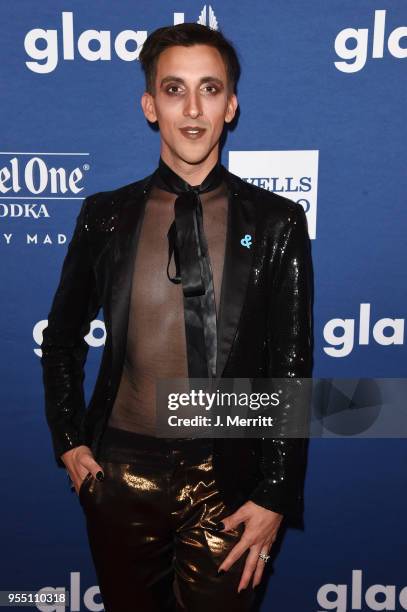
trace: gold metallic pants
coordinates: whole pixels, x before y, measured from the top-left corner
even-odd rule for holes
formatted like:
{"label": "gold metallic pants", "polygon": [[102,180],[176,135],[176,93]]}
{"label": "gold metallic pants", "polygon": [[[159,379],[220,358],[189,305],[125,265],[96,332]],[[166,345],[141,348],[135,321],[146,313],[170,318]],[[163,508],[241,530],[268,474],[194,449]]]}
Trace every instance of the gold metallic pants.
{"label": "gold metallic pants", "polygon": [[216,571],[228,553],[239,540],[244,528],[243,522],[233,531],[222,533],[215,530],[216,523],[231,513],[216,486],[213,474],[210,440],[194,439],[164,440],[108,427],[103,436],[101,450],[98,460],[104,471],[104,481],[98,481],[88,474],[79,489],[79,499],[85,514],[89,543],[106,612],[173,612],[177,611],[198,612],[208,611],[247,612],[251,610],[254,594],[251,584],[238,595],[237,590],[248,552],[244,553],[225,574],[218,575]]}

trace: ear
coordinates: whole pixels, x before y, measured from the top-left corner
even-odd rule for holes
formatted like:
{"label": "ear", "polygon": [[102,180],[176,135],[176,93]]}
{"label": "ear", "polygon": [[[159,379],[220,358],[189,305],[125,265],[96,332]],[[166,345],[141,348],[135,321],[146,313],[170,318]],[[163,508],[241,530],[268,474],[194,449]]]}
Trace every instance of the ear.
{"label": "ear", "polygon": [[235,115],[238,106],[238,102],[237,98],[235,94],[233,94],[228,98],[227,107],[227,108],[225,116],[225,121],[226,123],[230,123],[233,119]]}
{"label": "ear", "polygon": [[144,92],[141,98],[141,104],[143,112],[146,118],[149,122],[153,123],[157,121],[157,117],[155,109],[154,99],[152,95],[147,92]]}

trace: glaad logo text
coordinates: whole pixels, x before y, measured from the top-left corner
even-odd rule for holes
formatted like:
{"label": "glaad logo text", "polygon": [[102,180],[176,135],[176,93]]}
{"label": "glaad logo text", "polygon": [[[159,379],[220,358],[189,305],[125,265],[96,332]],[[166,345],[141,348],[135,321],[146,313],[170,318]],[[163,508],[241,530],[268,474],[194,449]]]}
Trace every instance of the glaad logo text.
{"label": "glaad logo text", "polygon": [[[329,611],[340,612],[349,612],[355,610],[385,610],[389,611],[402,610],[407,610],[407,586],[403,587],[397,596],[397,589],[396,585],[388,585],[375,584],[368,587],[363,595],[362,581],[363,577],[363,571],[358,569],[352,571],[352,581],[351,585],[343,584],[325,584],[320,587],[317,593],[317,602],[320,607],[317,612],[325,612]],[[349,606],[348,603],[348,588],[349,590]],[[364,603],[362,600],[364,594]]]}
{"label": "glaad logo text", "polygon": [[42,588],[37,592],[40,594],[44,593],[59,594],[69,592],[69,608],[63,604],[59,605],[44,605],[38,604],[35,608],[41,612],[79,612],[82,610],[87,610],[91,612],[101,612],[105,609],[100,594],[100,589],[98,585],[89,586],[85,591],[81,585],[81,577],[80,572],[70,572],[70,581],[69,588],[47,586]]}
{"label": "glaad logo text", "polygon": [[[364,68],[367,58],[370,36],[369,28],[345,28],[337,34],[334,44],[336,53],[344,61],[335,61],[334,64],[339,71],[346,73],[354,73],[359,71]],[[386,33],[386,10],[376,10],[375,12],[372,36],[372,59],[384,58],[384,48],[386,36],[387,36],[387,48],[391,56],[400,59],[407,58],[407,46],[401,46],[401,39],[407,38],[407,26],[398,27],[389,33]],[[349,41],[354,41],[350,48],[348,45]]]}
{"label": "glaad logo text", "polygon": [[[403,345],[404,341],[404,333],[405,321],[402,317],[393,319],[387,317],[379,319],[372,325],[371,320],[370,303],[361,303],[360,306],[358,325],[358,345],[369,345],[371,341],[370,332],[375,342],[383,346],[398,345]],[[328,321],[325,325],[323,331],[324,340],[330,345],[323,348],[324,352],[331,357],[346,357],[352,352],[355,342],[355,319],[345,319],[335,318]],[[335,333],[339,331],[343,333]]]}
{"label": "glaad logo text", "polygon": [[[99,319],[93,319],[90,325],[90,328],[87,334],[84,338],[85,342],[92,348],[99,348],[105,346],[107,332],[106,331],[106,327],[104,321]],[[43,340],[43,333],[48,324],[48,319],[43,319],[36,322],[33,327],[32,335],[36,345],[33,349],[34,354],[41,358],[42,356],[42,351],[41,347]]]}
{"label": "glaad logo text", "polygon": [[[62,35],[62,56],[64,60],[75,60],[75,44],[74,20],[72,12],[62,12],[62,34],[53,29],[34,28],[27,33],[24,40],[24,47],[27,54],[33,61],[27,61],[26,66],[35,73],[44,74],[53,72],[57,66],[59,61],[58,48],[58,38]],[[111,60],[112,50],[111,32],[107,30],[100,30],[90,29],[82,32],[79,36],[76,43],[77,51],[82,58],[88,61]],[[119,58],[125,61],[133,61],[138,59],[141,48],[147,37],[147,30],[125,30],[118,33],[114,41],[114,51]],[[131,43],[131,49],[128,48],[128,43]]]}

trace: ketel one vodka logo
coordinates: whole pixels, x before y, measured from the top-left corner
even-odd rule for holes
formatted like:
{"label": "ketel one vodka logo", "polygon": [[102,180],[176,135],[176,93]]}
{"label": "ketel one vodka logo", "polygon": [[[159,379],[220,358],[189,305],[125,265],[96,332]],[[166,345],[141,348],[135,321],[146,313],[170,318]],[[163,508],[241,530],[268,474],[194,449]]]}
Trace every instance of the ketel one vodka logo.
{"label": "ketel one vodka logo", "polygon": [[7,200],[67,199],[84,199],[81,194],[84,190],[84,178],[89,169],[88,153],[13,153],[1,152],[0,157],[0,200]]}

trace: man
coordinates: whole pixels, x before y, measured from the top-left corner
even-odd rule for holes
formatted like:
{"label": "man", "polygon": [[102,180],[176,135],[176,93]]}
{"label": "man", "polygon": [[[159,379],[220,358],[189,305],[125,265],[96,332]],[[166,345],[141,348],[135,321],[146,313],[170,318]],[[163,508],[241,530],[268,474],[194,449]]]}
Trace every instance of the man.
{"label": "man", "polygon": [[[227,171],[219,162],[219,143],[226,124],[233,122],[238,105],[235,88],[240,70],[235,50],[221,33],[200,25],[187,23],[155,30],[144,43],[140,58],[146,77],[146,91],[140,99],[146,120],[159,125],[161,144],[159,165],[152,175],[116,190],[87,197],[78,216],[44,334],[42,360],[47,416],[58,466],[66,468],[85,512],[90,545],[106,611],[192,610],[251,610],[255,585],[259,583],[283,517],[301,517],[305,440],[292,438],[228,439],[164,439],[155,436],[155,383],[162,378],[209,377],[258,379],[272,377],[296,379],[312,376],[311,286],[311,255],[305,215],[301,205],[247,183]],[[107,336],[97,382],[87,411],[83,391],[83,372],[88,346],[83,339],[99,309],[103,308]],[[293,402],[288,394],[281,412],[289,422]]]}

